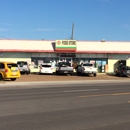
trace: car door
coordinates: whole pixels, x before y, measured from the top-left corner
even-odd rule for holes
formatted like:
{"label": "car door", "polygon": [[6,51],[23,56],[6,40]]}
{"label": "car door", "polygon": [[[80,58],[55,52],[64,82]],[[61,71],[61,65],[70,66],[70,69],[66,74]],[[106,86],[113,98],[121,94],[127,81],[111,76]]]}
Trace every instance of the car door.
{"label": "car door", "polygon": [[5,67],[4,63],[0,63],[0,72],[2,75],[4,79],[5,76]]}
{"label": "car door", "polygon": [[8,74],[11,76],[20,76],[20,72],[17,64],[13,63],[7,63]]}

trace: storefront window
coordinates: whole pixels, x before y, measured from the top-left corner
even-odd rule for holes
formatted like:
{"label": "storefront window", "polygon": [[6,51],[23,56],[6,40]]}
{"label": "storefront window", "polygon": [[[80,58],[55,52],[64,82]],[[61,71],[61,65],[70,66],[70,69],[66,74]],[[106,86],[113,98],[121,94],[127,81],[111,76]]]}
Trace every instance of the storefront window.
{"label": "storefront window", "polygon": [[95,67],[96,67],[96,63],[95,60],[90,60],[89,62],[93,64],[94,66]]}
{"label": "storefront window", "polygon": [[72,57],[74,58],[68,57],[32,57],[31,61],[36,65],[38,65],[44,63],[51,62],[57,64],[60,62],[64,62],[63,61],[71,63],[71,64],[75,69],[77,65],[82,63],[84,62],[88,62],[93,63],[95,67],[97,67],[98,72],[101,73],[101,72],[104,73],[105,71],[105,66],[107,63],[107,59],[102,59],[98,58],[100,59],[92,58],[80,58]]}
{"label": "storefront window", "polygon": [[42,57],[33,57],[31,58],[31,62],[32,62],[36,65],[38,65],[44,63],[54,62],[57,63],[59,59],[60,58],[56,58],[46,57],[48,58]]}
{"label": "storefront window", "polygon": [[107,64],[106,60],[102,60],[102,72],[105,72],[105,65]]}
{"label": "storefront window", "polygon": [[102,61],[100,60],[96,60],[96,64],[97,70],[98,72],[102,72]]}
{"label": "storefront window", "polygon": [[79,64],[83,63],[84,61],[85,63],[85,58],[79,58],[78,63]]}
{"label": "storefront window", "polygon": [[96,64],[97,70],[99,73],[104,72],[105,72],[105,65],[107,64],[107,60],[102,59],[100,60],[96,60]]}

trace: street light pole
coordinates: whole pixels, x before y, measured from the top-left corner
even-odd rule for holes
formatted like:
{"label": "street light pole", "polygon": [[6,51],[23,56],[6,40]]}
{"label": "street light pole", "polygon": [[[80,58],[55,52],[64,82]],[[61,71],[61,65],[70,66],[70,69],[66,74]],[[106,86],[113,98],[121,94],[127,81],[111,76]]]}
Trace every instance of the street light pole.
{"label": "street light pole", "polygon": [[71,40],[75,39],[74,38],[74,24],[73,22],[72,29],[72,33]]}

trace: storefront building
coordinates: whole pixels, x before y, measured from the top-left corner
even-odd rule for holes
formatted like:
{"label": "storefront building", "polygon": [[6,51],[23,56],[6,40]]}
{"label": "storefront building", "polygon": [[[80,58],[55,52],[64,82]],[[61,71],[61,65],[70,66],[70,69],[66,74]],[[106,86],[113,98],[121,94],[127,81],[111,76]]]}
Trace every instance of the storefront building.
{"label": "storefront building", "polygon": [[[21,60],[28,61],[28,63],[32,65],[37,64],[35,65],[41,64],[45,62],[53,62],[57,63],[63,61],[69,62],[73,65],[75,63],[79,64],[83,62],[89,62],[93,63],[98,70],[98,72],[108,72],[113,73],[116,67],[118,66],[119,62],[123,62],[124,65],[129,65],[130,67],[130,49],[129,51],[130,42],[121,42],[91,41],[86,41],[66,40],[45,41],[41,40],[41,41],[24,40],[0,40],[0,61],[10,61],[14,62],[21,61]],[[104,67],[108,66],[107,67],[107,68]]]}

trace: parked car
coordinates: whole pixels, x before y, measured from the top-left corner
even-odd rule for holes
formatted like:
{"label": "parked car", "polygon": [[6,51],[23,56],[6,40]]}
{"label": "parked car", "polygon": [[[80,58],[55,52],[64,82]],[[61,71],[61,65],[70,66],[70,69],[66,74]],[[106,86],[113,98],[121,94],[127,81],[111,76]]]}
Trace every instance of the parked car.
{"label": "parked car", "polygon": [[78,65],[77,72],[78,75],[82,75],[87,74],[87,75],[94,74],[92,75],[97,76],[97,68],[95,67],[94,66],[92,63],[88,63],[87,61],[87,63],[85,62],[80,65]]}
{"label": "parked car", "polygon": [[16,63],[8,62],[0,62],[0,80],[8,79],[12,79],[10,80],[14,81],[18,78],[20,78],[21,74],[20,76],[20,72],[17,64]]}
{"label": "parked car", "polygon": [[73,68],[69,62],[60,62],[60,64],[59,62],[56,70],[56,74],[59,74],[57,75],[62,74],[68,74],[73,75],[74,71]]}
{"label": "parked car", "polygon": [[42,74],[54,74],[56,70],[56,66],[52,66],[52,63],[44,63],[40,65],[40,69],[39,73]]}
{"label": "parked car", "polygon": [[122,76],[126,76],[130,77],[130,66],[121,66],[117,68],[115,73],[116,73],[117,76],[121,76],[122,78]]}
{"label": "parked car", "polygon": [[17,64],[19,68],[20,72],[20,73],[29,74],[30,73],[30,69],[28,63],[29,62],[23,61],[18,61]]}
{"label": "parked car", "polygon": [[40,69],[40,65],[31,65],[29,66],[30,70],[30,73],[36,73],[34,74],[38,73],[39,75]]}

